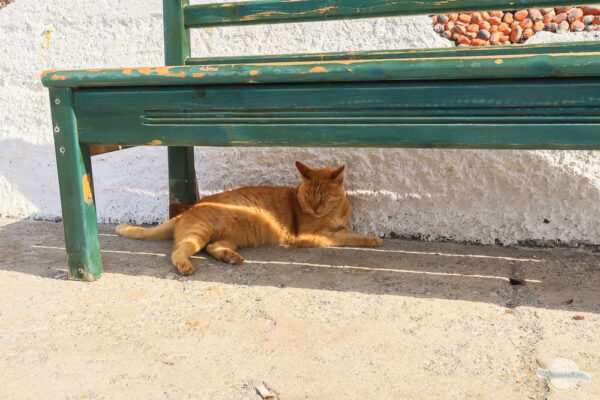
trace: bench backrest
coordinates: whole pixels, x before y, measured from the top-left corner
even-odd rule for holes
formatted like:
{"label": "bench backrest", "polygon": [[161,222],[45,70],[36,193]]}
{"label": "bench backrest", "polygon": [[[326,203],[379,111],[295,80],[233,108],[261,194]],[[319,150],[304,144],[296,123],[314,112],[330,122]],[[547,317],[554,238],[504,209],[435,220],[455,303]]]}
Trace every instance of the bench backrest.
{"label": "bench backrest", "polygon": [[[453,1],[443,0],[275,0],[265,0],[229,3],[189,5],[189,0],[163,0],[164,16],[165,58],[166,65],[185,65],[190,55],[189,28],[212,27],[259,24],[267,24],[378,17],[432,14],[466,11],[509,10],[559,6],[569,2],[562,0],[457,0]],[[575,4],[595,4],[583,1]]]}

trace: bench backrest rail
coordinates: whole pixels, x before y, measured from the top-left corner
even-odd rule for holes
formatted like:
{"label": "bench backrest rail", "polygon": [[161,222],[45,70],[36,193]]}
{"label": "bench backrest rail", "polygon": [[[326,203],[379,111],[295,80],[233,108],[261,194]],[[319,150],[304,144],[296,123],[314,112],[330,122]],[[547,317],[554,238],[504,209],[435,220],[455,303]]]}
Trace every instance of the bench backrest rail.
{"label": "bench backrest rail", "polygon": [[457,1],[437,0],[304,0],[282,1],[264,0],[229,3],[190,5],[184,7],[184,23],[186,28],[211,27],[235,25],[267,24],[365,18],[435,14],[463,11],[475,11],[537,8],[564,5],[566,1],[534,0],[508,1],[504,0],[461,0]]}
{"label": "bench backrest rail", "polygon": [[[287,0],[280,1],[268,0],[225,3],[190,5],[188,0],[163,0],[164,12],[165,60],[167,66],[184,65],[190,56],[189,28],[233,26],[260,24],[270,24],[332,20],[432,14],[466,11],[501,10],[560,6],[569,3],[562,0],[460,0],[456,1],[438,0]],[[575,4],[589,4],[584,1]]]}

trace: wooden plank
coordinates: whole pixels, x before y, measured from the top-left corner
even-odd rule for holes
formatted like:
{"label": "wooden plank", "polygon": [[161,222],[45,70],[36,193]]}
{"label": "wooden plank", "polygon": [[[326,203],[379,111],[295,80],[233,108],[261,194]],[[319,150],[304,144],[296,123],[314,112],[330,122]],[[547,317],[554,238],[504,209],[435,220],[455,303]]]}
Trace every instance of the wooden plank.
{"label": "wooden plank", "polygon": [[190,2],[187,0],[163,0],[164,45],[165,59],[165,65],[169,66],[178,65],[183,65],[185,60],[190,54],[190,47],[189,30],[185,29],[183,22],[183,7]]}
{"label": "wooden plank", "polygon": [[194,158],[194,143],[190,142],[182,145],[174,142],[173,143],[163,142],[163,143],[178,147],[169,147],[169,207],[169,217],[172,218],[179,214],[187,209],[186,205],[194,204],[199,198],[199,193],[195,171]]}
{"label": "wooden plank", "polygon": [[440,115],[498,115],[508,117],[519,115],[537,115],[544,116],[561,115],[573,109],[580,113],[600,107],[600,79],[563,78],[559,79],[526,79],[475,81],[433,81],[374,83],[348,83],[295,85],[289,84],[189,87],[82,89],[74,93],[81,125],[98,109],[98,119],[134,114],[138,124],[149,118],[181,114],[222,117],[247,115],[251,117],[302,115],[303,117],[320,116],[324,113],[340,113],[347,118],[348,113],[374,116],[378,113],[400,116],[429,115],[436,118]]}
{"label": "wooden plank", "polygon": [[324,112],[354,112],[366,113],[385,112],[395,115],[427,115],[438,116],[438,111],[448,116],[454,110],[469,114],[478,110],[509,116],[519,113],[535,112],[539,115],[558,115],[577,106],[577,112],[600,106],[600,79],[561,78],[557,79],[524,79],[476,81],[472,80],[454,81],[379,82],[315,84],[298,85],[290,84],[174,87],[83,89],[74,92],[79,118],[86,118],[98,109],[99,119],[110,113],[117,117],[137,112],[138,123],[142,123],[143,118],[181,113],[198,113],[206,115],[225,116],[229,113],[261,113],[285,116],[291,113],[301,113],[307,116]]}
{"label": "wooden plank", "polygon": [[107,135],[96,135],[94,131],[86,134],[85,141],[102,141],[135,145],[141,145],[150,137],[156,137],[164,143],[173,146],[243,146],[256,147],[260,146],[321,147],[392,147],[425,148],[488,149],[579,149],[600,150],[600,123],[536,124],[484,124],[357,124],[349,125],[341,123],[320,125],[284,124],[254,125],[245,124],[231,125],[216,124],[212,125],[179,125],[161,126],[157,129],[140,129],[134,134],[125,136],[111,130]]}
{"label": "wooden plank", "polygon": [[93,183],[89,147],[78,142],[77,124],[74,112],[72,90],[68,89],[50,89],[50,97],[55,146],[61,198],[61,203],[70,279],[89,281],[97,279],[102,275],[102,271],[95,204],[94,199]]}
{"label": "wooden plank", "polygon": [[526,80],[454,81],[435,81],[309,85],[262,85],[154,88],[90,89],[78,90],[75,97],[78,111],[80,139],[87,143],[225,146],[358,146],[411,147],[581,149],[600,149],[600,80],[586,79],[530,79]]}
{"label": "wooden plank", "polygon": [[587,41],[585,42],[549,43],[526,45],[467,47],[457,47],[422,49],[405,49],[401,50],[345,52],[296,54],[253,56],[190,58],[185,59],[185,65],[202,65],[225,64],[302,62],[315,62],[339,60],[365,60],[388,59],[421,58],[480,56],[491,55],[495,56],[517,54],[543,54],[566,53],[591,52],[600,52],[600,41]]}
{"label": "wooden plank", "polygon": [[[177,215],[184,209],[181,205],[194,204],[199,197],[194,165],[194,154],[193,147],[169,147],[168,152],[169,180],[169,214],[171,218]],[[185,29],[183,21],[183,7],[189,4],[188,0],[163,0],[164,22],[165,65],[183,65],[190,54],[190,39],[189,30]]]}
{"label": "wooden plank", "polygon": [[48,87],[158,86],[163,85],[204,85],[227,84],[295,82],[393,81],[422,80],[535,78],[540,77],[581,77],[600,76],[600,51],[589,52],[542,54],[495,54],[471,56],[450,56],[417,58],[307,62],[263,63],[200,65],[170,67],[48,72],[43,78],[44,85]]}
{"label": "wooden plank", "polygon": [[509,3],[503,0],[487,0],[483,1],[469,0],[454,1],[440,0],[299,0],[277,1],[268,0],[260,1],[191,5],[184,8],[185,27],[211,27],[237,25],[268,24],[330,20],[396,16],[403,15],[412,15],[435,14],[459,11],[477,11],[548,7],[566,5],[565,1],[541,0],[514,0]]}

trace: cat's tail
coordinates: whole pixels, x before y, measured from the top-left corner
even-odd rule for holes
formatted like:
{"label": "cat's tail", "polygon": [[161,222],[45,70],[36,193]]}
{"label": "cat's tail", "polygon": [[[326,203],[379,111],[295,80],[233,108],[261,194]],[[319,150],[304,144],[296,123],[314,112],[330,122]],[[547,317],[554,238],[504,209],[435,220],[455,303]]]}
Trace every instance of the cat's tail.
{"label": "cat's tail", "polygon": [[118,225],[116,228],[116,232],[120,235],[136,239],[151,240],[164,240],[173,238],[176,222],[173,218],[164,223],[154,227],[149,228],[145,228],[137,226],[124,224]]}

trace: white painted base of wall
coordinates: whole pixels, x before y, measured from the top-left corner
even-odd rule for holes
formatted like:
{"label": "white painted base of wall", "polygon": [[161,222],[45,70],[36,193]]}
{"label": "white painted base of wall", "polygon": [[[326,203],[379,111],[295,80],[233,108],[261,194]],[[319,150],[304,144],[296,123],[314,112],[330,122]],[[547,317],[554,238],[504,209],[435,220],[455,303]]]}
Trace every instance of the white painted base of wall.
{"label": "white painted base of wall", "polygon": [[[596,228],[600,217],[600,153],[585,151],[499,151],[453,150],[222,148],[196,148],[196,167],[201,191],[210,193],[246,185],[295,185],[298,181],[292,160],[301,160],[314,167],[347,164],[347,185],[355,211],[351,222],[358,232],[382,235],[390,233],[432,239],[446,238],[486,243],[497,241],[507,244],[529,239],[600,243],[600,231]],[[0,12],[0,87],[0,216],[55,219],[61,216],[47,92],[39,82],[41,71],[48,69],[163,65],[161,0],[96,1],[86,0],[20,0]],[[428,17],[412,17],[199,30],[193,33],[193,54],[199,56],[288,53],[318,51],[364,50],[452,46],[450,42],[434,34]],[[167,219],[167,173],[166,148],[145,147],[125,150],[96,157],[93,163],[99,220],[103,222],[155,222]],[[532,42],[598,40],[597,32],[562,35],[541,33],[531,38]]]}

